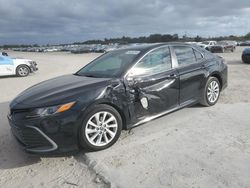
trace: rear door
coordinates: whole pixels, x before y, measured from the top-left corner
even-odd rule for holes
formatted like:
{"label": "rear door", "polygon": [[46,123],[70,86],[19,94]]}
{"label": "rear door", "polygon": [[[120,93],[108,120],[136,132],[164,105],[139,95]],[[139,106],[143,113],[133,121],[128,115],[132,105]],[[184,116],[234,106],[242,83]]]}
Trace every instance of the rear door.
{"label": "rear door", "polygon": [[176,46],[172,46],[173,50],[175,53],[178,64],[178,66],[177,70],[179,75],[180,81],[180,105],[182,105],[186,103],[189,103],[200,100],[204,83],[206,82],[206,74],[207,72],[204,65],[205,60],[203,57],[202,53],[195,49],[190,46],[180,45],[174,45]]}
{"label": "rear door", "polygon": [[130,70],[128,75],[126,79],[128,83],[127,91],[129,95],[130,103],[130,112],[133,114],[132,117],[135,117],[134,122],[144,118],[146,116],[151,116],[165,111],[173,108],[177,106],[179,102],[179,82],[178,73],[172,64],[172,59],[169,47],[162,47],[154,50],[149,53],[143,58]]}

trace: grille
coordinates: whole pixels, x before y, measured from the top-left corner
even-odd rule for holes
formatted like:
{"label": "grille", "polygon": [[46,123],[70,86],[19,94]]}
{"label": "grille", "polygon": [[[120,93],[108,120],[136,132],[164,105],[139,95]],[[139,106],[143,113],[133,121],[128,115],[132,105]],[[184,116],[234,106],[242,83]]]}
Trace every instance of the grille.
{"label": "grille", "polygon": [[18,113],[24,113],[29,111],[30,110],[22,109],[11,109],[10,112],[11,115]]}
{"label": "grille", "polygon": [[11,116],[13,120],[17,120],[22,119],[29,113],[29,110],[15,110],[11,109],[10,112],[10,116]]}
{"label": "grille", "polygon": [[15,126],[12,126],[12,131],[17,138],[28,148],[32,148],[47,147],[51,147],[51,145],[49,141],[45,138],[37,131],[35,129],[29,128],[25,128],[21,129]]}

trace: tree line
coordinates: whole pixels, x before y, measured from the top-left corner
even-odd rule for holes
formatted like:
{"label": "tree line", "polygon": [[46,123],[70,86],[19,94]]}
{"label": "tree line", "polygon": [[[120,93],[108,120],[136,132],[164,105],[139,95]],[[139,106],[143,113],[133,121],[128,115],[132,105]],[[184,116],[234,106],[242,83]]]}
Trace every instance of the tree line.
{"label": "tree line", "polygon": [[[214,40],[218,41],[223,40],[232,40],[239,41],[250,40],[250,31],[249,33],[243,36],[236,36],[232,35],[228,36],[212,37],[202,37],[198,35],[196,37],[192,37],[185,35],[181,36],[181,37],[177,34],[152,34],[148,36],[134,37],[128,37],[124,36],[119,38],[106,38],[102,40],[89,40],[82,42],[74,42],[73,44],[77,45],[84,44],[108,44],[117,43],[121,44],[138,43],[148,43],[169,42],[175,42],[173,41],[180,42],[199,42],[207,40]],[[19,45],[13,44],[15,45],[4,45],[0,46],[0,48],[6,49],[13,48],[18,48],[37,47],[41,47],[37,44],[29,45]],[[68,44],[61,44],[64,45],[70,45]],[[45,46],[50,46],[49,44]]]}

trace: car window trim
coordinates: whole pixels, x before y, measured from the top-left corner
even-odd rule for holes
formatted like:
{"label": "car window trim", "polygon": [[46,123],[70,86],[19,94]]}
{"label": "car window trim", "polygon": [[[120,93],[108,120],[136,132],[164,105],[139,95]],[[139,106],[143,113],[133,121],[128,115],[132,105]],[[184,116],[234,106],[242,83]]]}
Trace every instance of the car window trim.
{"label": "car window trim", "polygon": [[135,62],[137,63],[133,63],[135,64],[125,73],[124,78],[125,80],[129,74],[129,73],[142,59],[150,53],[154,51],[159,49],[168,47],[169,49],[170,54],[171,68],[167,70],[162,71],[154,74],[148,75],[149,76],[157,75],[162,73],[165,72],[170,71],[176,68],[176,64],[174,63],[173,62],[175,57],[173,55],[172,51],[170,47],[170,45],[163,45],[165,46],[160,46],[152,49],[147,52],[140,58]]}
{"label": "car window trim", "polygon": [[[177,66],[177,68],[181,68],[186,67],[191,65],[200,64],[201,64],[201,60],[199,61],[197,61],[194,51],[195,50],[200,53],[201,53],[203,59],[205,59],[205,57],[203,53],[199,50],[193,47],[194,46],[180,45],[172,45],[170,46],[172,49],[176,60]],[[189,64],[185,65],[180,65],[178,61],[177,56],[174,49],[175,46],[189,47],[192,48],[194,56],[196,60],[196,62],[194,63]]]}

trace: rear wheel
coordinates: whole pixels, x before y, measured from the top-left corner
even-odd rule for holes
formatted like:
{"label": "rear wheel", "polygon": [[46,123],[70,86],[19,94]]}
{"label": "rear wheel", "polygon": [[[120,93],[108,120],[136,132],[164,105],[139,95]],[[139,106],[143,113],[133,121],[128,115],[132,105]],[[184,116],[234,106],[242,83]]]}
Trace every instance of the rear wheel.
{"label": "rear wheel", "polygon": [[216,104],[219,98],[220,94],[220,83],[218,79],[214,77],[210,77],[207,81],[207,82],[202,95],[202,100],[200,102],[202,105],[207,106],[212,106]]}
{"label": "rear wheel", "polygon": [[80,144],[83,148],[89,151],[96,151],[105,149],[109,147],[115,143],[118,139],[120,135],[122,128],[122,120],[120,115],[117,111],[117,110],[112,107],[108,105],[103,104],[101,105],[95,106],[88,114],[84,120],[80,128],[79,134],[79,138]]}
{"label": "rear wheel", "polygon": [[29,67],[25,65],[21,65],[17,67],[16,72],[17,76],[21,77],[25,77],[29,75],[30,71]]}

